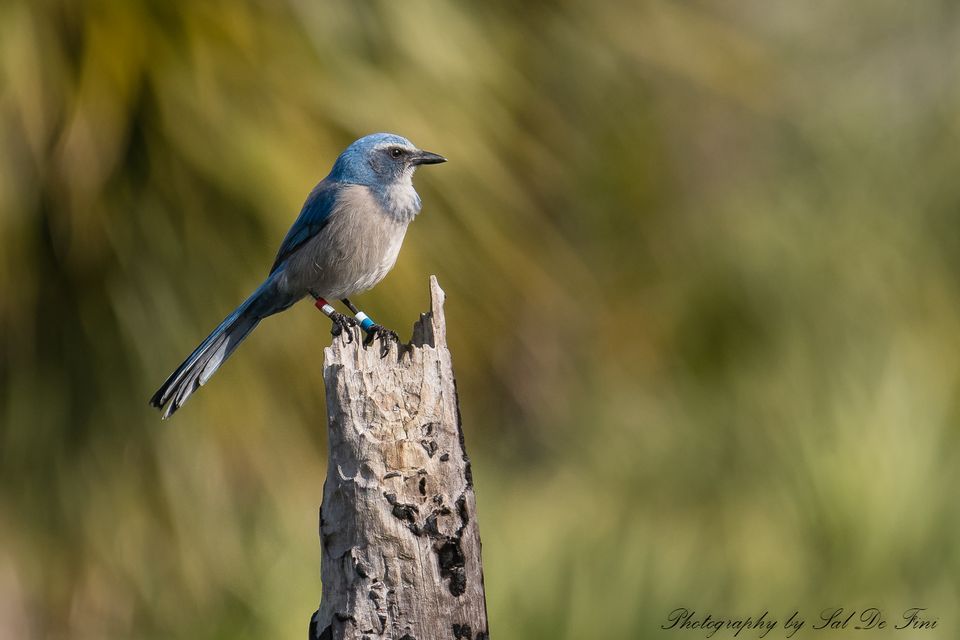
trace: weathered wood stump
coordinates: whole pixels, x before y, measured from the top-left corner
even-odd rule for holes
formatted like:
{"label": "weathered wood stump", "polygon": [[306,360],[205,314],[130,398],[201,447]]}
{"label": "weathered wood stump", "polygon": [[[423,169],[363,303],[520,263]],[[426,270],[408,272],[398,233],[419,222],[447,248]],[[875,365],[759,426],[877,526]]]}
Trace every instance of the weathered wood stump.
{"label": "weathered wood stump", "polygon": [[325,352],[324,375],[328,409],[329,460],[320,519],[322,600],[310,623],[310,639],[487,640],[488,632],[479,535],[470,463],[465,451],[455,381],[446,340],[443,293],[434,277],[430,277],[431,309],[415,324],[411,344],[394,346],[383,359],[376,347],[362,348],[359,332],[351,343],[337,337]]}

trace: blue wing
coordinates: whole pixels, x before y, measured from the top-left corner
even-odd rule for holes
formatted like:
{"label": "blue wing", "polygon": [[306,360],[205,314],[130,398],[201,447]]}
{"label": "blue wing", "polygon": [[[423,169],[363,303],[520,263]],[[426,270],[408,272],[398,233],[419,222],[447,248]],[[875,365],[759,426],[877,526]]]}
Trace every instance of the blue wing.
{"label": "blue wing", "polygon": [[307,198],[298,217],[289,230],[280,247],[274,263],[270,271],[271,274],[299,247],[319,232],[328,222],[331,214],[335,208],[340,184],[324,180],[317,185]]}

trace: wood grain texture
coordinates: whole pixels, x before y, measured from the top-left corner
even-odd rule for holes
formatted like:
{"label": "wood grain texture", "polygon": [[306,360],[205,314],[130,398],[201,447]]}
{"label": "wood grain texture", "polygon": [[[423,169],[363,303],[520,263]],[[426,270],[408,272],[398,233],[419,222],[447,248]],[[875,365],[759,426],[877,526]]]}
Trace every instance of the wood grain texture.
{"label": "wood grain texture", "polygon": [[430,277],[431,308],[415,325],[411,344],[396,346],[381,360],[378,348],[362,348],[358,334],[352,344],[338,338],[325,351],[324,374],[328,409],[329,461],[320,519],[322,600],[310,623],[310,639],[487,640],[488,634],[479,534],[470,463],[465,451],[454,375],[445,336],[444,294],[434,277]]}

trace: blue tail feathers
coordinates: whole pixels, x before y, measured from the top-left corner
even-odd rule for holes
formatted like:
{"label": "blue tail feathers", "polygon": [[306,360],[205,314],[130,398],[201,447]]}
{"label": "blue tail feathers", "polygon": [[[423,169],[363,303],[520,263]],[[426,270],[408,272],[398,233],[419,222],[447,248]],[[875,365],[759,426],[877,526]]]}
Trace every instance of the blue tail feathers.
{"label": "blue tail feathers", "polygon": [[278,292],[275,278],[271,277],[223,321],[168,378],[152,397],[149,404],[159,409],[165,409],[162,417],[166,419],[179,409],[198,388],[206,383],[209,379],[262,319],[289,307],[297,300],[288,300]]}

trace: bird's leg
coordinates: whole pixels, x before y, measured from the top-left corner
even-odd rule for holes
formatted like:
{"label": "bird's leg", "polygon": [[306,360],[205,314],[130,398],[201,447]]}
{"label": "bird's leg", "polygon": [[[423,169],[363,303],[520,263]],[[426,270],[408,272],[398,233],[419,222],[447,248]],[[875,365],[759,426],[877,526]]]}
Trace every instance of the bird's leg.
{"label": "bird's leg", "polygon": [[331,333],[335,336],[338,336],[345,332],[348,342],[352,342],[353,338],[353,334],[352,327],[357,326],[357,321],[350,317],[338,312],[323,298],[319,296],[314,296],[316,300],[315,305],[318,309],[331,319],[332,323]]}
{"label": "bird's leg", "polygon": [[381,343],[381,357],[385,357],[389,351],[389,341],[399,342],[399,336],[393,331],[375,323],[371,318],[361,311],[347,298],[344,298],[340,301],[351,310],[360,326],[367,334],[363,344],[367,346],[372,343],[374,339],[380,339]]}

